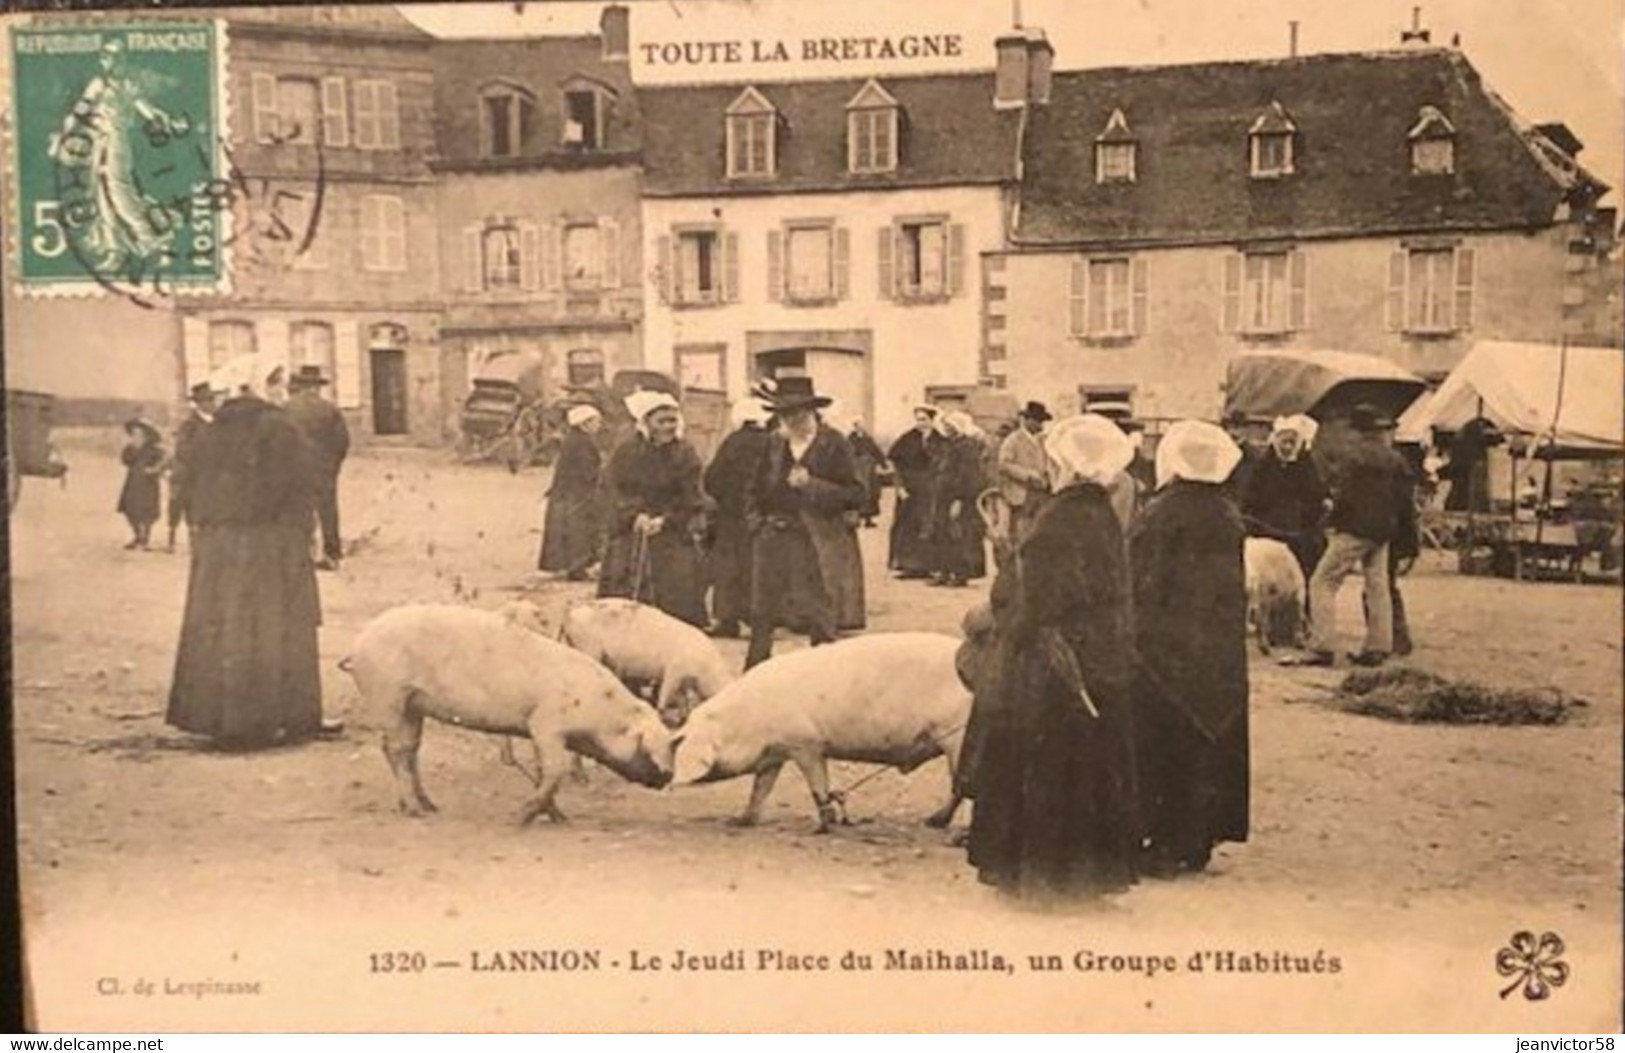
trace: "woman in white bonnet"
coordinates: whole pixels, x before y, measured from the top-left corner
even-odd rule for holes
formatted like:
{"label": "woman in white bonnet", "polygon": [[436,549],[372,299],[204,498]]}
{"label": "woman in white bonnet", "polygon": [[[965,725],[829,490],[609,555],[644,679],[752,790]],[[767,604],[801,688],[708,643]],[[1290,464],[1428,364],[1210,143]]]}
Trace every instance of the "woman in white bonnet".
{"label": "woman in white bonnet", "polygon": [[566,429],[548,492],[543,538],[538,558],[538,570],[562,574],[569,581],[586,580],[589,567],[598,560],[602,530],[599,492],[601,457],[596,438],[603,425],[602,415],[594,405],[577,404],[566,411]]}
{"label": "woman in white bonnet", "polygon": [[1242,524],[1223,487],[1243,458],[1240,448],[1220,427],[1205,422],[1179,421],[1163,434],[1156,453],[1157,491],[1129,530],[1128,546],[1133,585],[1134,648],[1139,658],[1136,697],[1140,790],[1147,814],[1149,849],[1145,870],[1155,877],[1205,869],[1216,843],[1247,840],[1249,829],[1248,682]]}
{"label": "woman in white bonnet", "polygon": [[1308,581],[1325,547],[1324,523],[1328,490],[1309,451],[1318,429],[1315,420],[1301,414],[1275,419],[1266,452],[1254,461],[1240,497],[1247,534],[1282,541],[1290,548]]}
{"label": "woman in white bonnet", "polygon": [[1132,444],[1110,420],[1090,413],[1058,422],[1046,440],[1054,492],[994,585],[995,657],[979,684],[962,756],[960,787],[976,800],[969,836],[969,859],[982,881],[1013,895],[1034,898],[1093,896],[1125,889],[1136,881],[1142,828],[1136,791],[1128,575],[1121,529],[1105,489],[1132,458]]}

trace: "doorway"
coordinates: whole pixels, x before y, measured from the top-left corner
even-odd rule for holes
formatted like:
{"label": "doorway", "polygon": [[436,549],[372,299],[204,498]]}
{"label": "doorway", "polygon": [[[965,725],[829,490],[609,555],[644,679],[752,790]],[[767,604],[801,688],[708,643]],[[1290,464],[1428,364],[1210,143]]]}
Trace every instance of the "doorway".
{"label": "doorway", "polygon": [[408,390],[405,350],[389,348],[372,348],[370,352],[372,387],[373,430],[379,436],[408,434],[407,408]]}

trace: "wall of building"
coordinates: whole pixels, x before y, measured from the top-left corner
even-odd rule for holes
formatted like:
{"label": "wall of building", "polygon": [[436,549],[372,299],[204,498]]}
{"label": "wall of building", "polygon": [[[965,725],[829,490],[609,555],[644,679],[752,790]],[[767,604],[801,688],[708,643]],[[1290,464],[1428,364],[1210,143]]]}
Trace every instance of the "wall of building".
{"label": "wall of building", "polygon": [[1562,227],[1539,232],[1466,235],[1460,244],[1475,251],[1472,326],[1444,336],[1422,336],[1389,330],[1386,317],[1389,256],[1402,246],[1399,237],[1297,243],[1307,260],[1307,322],[1300,330],[1282,336],[1250,337],[1222,331],[1225,261],[1233,247],[1194,247],[1153,250],[1133,255],[1147,264],[1146,329],[1131,340],[1094,344],[1069,335],[1069,290],[1073,253],[1010,254],[1003,269],[1007,388],[1022,399],[1037,398],[1069,411],[1078,408],[1080,387],[1133,388],[1136,412],[1148,417],[1216,417],[1223,403],[1222,383],[1229,356],[1240,351],[1288,348],[1352,351],[1382,355],[1411,370],[1429,375],[1446,373],[1477,339],[1553,342],[1565,336],[1563,293],[1567,240]]}
{"label": "wall of building", "polygon": [[[646,277],[645,356],[649,369],[674,370],[674,348],[681,344],[723,344],[727,397],[739,398],[754,376],[748,347],[763,345],[763,334],[796,332],[804,334],[869,332],[873,351],[868,360],[870,404],[860,410],[877,434],[890,436],[909,426],[912,405],[922,398],[928,386],[975,385],[980,372],[982,254],[1002,244],[1001,192],[992,186],[883,192],[696,199],[645,198],[642,245]],[[879,231],[889,230],[897,216],[943,214],[965,228],[963,292],[945,301],[913,304],[880,296]],[[847,298],[823,307],[783,304],[769,293],[768,235],[786,221],[831,218],[849,231],[849,289]],[[676,306],[662,302],[659,238],[671,235],[674,224],[717,223],[738,236],[738,302],[713,306]]]}

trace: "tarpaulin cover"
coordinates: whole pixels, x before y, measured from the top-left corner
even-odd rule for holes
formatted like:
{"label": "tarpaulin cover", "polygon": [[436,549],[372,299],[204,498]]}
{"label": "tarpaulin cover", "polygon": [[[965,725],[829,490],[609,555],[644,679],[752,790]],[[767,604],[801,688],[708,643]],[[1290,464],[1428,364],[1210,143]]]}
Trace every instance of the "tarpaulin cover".
{"label": "tarpaulin cover", "polygon": [[1238,413],[1256,419],[1306,412],[1320,421],[1362,403],[1371,403],[1392,416],[1400,415],[1427,387],[1424,380],[1380,356],[1348,352],[1305,350],[1242,352],[1230,360],[1225,387],[1225,416]]}
{"label": "tarpaulin cover", "polygon": [[1399,423],[1402,431],[1421,434],[1434,427],[1454,431],[1481,413],[1504,431],[1529,433],[1563,449],[1625,450],[1625,357],[1619,349],[1504,342],[1479,342],[1460,363],[1429,400],[1414,406]]}

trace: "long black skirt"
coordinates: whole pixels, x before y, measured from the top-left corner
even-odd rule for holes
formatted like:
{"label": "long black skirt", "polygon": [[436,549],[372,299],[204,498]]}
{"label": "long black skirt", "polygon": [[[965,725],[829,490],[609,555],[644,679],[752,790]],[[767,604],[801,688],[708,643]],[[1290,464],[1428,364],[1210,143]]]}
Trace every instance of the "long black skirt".
{"label": "long black skirt", "polygon": [[630,531],[608,535],[597,595],[601,597],[633,598],[698,627],[707,625],[704,566],[700,550],[687,531],[667,529],[649,538],[640,568],[634,534]]}
{"label": "long black skirt", "polygon": [[321,730],[322,710],[318,646],[320,605],[307,525],[214,525],[194,532],[185,610],[166,718],[169,725],[215,739],[222,746],[239,750],[307,740]]}

